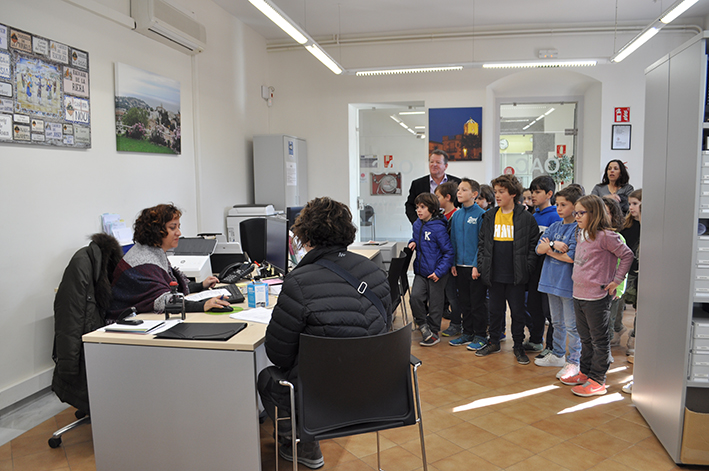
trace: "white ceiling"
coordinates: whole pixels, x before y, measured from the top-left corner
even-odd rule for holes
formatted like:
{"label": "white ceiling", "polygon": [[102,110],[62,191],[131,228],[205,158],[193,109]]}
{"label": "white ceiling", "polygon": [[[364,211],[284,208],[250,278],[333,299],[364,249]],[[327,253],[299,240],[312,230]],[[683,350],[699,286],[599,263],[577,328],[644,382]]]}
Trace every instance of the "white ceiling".
{"label": "white ceiling", "polygon": [[[536,28],[545,27],[559,28],[584,25],[602,26],[615,25],[644,25],[655,19],[672,4],[674,0],[432,0],[352,0],[345,2],[330,0],[271,0],[315,39],[337,36],[348,37],[369,37],[414,32],[433,32]],[[277,27],[246,0],[216,0],[214,1],[264,37],[271,43],[282,43],[290,38]],[[706,17],[709,13],[709,0],[699,0],[681,19]]]}

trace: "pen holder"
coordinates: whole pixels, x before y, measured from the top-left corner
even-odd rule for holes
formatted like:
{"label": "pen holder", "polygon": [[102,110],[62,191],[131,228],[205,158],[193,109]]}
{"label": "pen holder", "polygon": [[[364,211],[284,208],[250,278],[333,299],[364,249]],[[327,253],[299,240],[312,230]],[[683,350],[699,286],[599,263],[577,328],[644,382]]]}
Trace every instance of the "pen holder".
{"label": "pen holder", "polygon": [[179,293],[172,293],[165,304],[165,320],[168,320],[172,314],[180,314],[182,320],[186,320],[185,302],[184,295],[178,292]]}
{"label": "pen holder", "polygon": [[268,285],[265,283],[259,282],[255,282],[247,285],[247,292],[248,306],[251,308],[260,307],[264,307],[268,306]]}

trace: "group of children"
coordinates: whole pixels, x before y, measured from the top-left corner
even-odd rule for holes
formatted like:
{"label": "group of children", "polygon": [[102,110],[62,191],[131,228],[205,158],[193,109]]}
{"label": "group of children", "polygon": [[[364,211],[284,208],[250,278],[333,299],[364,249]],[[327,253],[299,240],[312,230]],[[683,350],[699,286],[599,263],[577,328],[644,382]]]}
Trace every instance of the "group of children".
{"label": "group of children", "polygon": [[[625,220],[614,195],[603,198],[593,195],[584,196],[581,185],[572,184],[554,194],[555,182],[548,175],[537,177],[531,182],[529,200],[523,198],[524,189],[514,175],[500,175],[488,186],[464,177],[458,185],[449,181],[438,186],[434,193],[421,193],[415,200],[418,220],[414,222],[409,248],[417,251],[413,266],[415,276],[410,298],[414,319],[422,335],[421,346],[433,346],[440,342],[441,336],[454,337],[448,342],[452,346],[465,346],[481,358],[501,351],[500,342],[505,339],[505,316],[509,305],[514,356],[521,365],[531,363],[526,352],[539,352],[534,361],[537,366],[560,367],[556,375],[562,383],[573,386],[572,393],[583,397],[606,394],[605,378],[611,358],[610,347],[623,334],[621,290],[628,272],[636,281],[642,190],[630,194],[630,212]],[[441,321],[447,300],[452,310],[449,327],[441,332]],[[618,231],[627,232],[624,240]],[[530,336],[525,341],[525,326]],[[546,343],[543,337],[547,322]]]}

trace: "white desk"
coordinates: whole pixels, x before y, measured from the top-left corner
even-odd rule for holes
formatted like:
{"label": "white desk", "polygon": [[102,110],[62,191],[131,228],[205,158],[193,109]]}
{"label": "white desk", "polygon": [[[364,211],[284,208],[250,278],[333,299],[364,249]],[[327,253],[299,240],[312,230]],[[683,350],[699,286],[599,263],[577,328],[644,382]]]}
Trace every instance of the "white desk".
{"label": "white desk", "polygon": [[[263,345],[266,324],[249,323],[246,328],[226,342],[154,339],[152,335],[94,332],[83,336],[85,352],[95,455],[97,471],[177,471],[207,470],[252,471],[261,469],[258,404],[256,382],[257,372],[268,364]],[[187,313],[187,320],[199,322],[237,322],[224,315],[211,315],[203,313]],[[162,315],[139,315],[144,319],[160,319]]]}

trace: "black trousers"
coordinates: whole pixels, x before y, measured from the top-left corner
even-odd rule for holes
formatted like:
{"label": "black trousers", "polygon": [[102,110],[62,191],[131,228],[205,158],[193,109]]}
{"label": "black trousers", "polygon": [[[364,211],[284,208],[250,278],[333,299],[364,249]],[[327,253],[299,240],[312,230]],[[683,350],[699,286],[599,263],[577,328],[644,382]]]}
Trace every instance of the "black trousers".
{"label": "black trousers", "polygon": [[462,319],[463,333],[467,335],[476,335],[485,338],[487,334],[488,320],[487,288],[479,277],[476,281],[472,279],[472,267],[466,267],[456,266],[457,274],[454,278],[458,292],[458,298]]}
{"label": "black trousers", "polygon": [[490,332],[490,343],[499,343],[506,312],[506,304],[509,304],[512,322],[512,336],[514,343],[514,348],[522,348],[524,337],[525,317],[526,319],[524,298],[525,292],[525,285],[516,285],[509,283],[499,283],[493,281],[489,289]]}
{"label": "black trousers", "polygon": [[544,343],[544,330],[547,319],[549,322],[546,338],[546,348],[553,350],[553,329],[547,294],[538,291],[538,286],[544,257],[539,257],[538,266],[532,274],[528,283],[527,310],[531,318],[530,337],[529,341],[535,343]]}
{"label": "black trousers", "polygon": [[576,317],[576,323],[582,346],[580,361],[580,371],[600,384],[604,384],[610,363],[611,352],[608,334],[611,302],[613,298],[609,295],[602,299],[590,301],[579,300],[574,297],[574,305]]}

